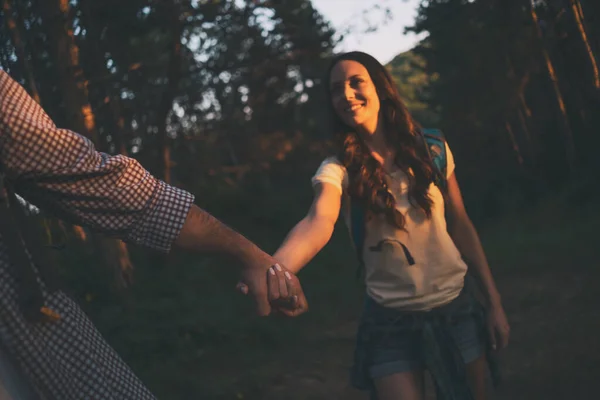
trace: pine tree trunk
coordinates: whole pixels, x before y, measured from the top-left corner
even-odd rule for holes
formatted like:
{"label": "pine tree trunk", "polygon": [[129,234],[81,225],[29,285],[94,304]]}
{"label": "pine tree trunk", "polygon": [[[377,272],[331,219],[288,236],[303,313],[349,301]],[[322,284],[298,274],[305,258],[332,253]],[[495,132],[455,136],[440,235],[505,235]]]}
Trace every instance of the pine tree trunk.
{"label": "pine tree trunk", "polygon": [[[65,103],[67,122],[73,130],[89,138],[94,144],[98,146],[98,139],[94,113],[90,104],[86,80],[79,59],[79,49],[74,40],[72,25],[69,16],[69,0],[44,0],[45,14],[45,22],[47,23],[49,36],[52,43],[53,57],[58,69],[60,84]],[[126,245],[119,240],[93,234],[93,239],[96,249],[104,258],[105,266],[114,271],[116,276],[122,276],[116,281],[119,286],[128,281],[131,273],[132,267]],[[76,226],[75,230],[81,238],[85,238],[85,233]]]}
{"label": "pine tree trunk", "polygon": [[[113,140],[114,150],[117,154],[127,155],[124,137],[125,124],[119,105],[119,97],[115,90],[102,82],[102,77],[111,73],[106,66],[106,61],[101,52],[101,34],[93,17],[93,4],[92,0],[80,0],[79,4],[81,11],[81,21],[87,31],[86,38],[86,43],[90,43],[85,49],[86,70],[90,80],[90,93],[93,93],[94,101],[96,104],[96,114],[100,113],[102,119],[108,122],[106,128],[109,132]],[[109,148],[101,149],[101,150],[109,152]]]}
{"label": "pine tree trunk", "polygon": [[532,2],[530,8],[530,12],[535,26],[540,43],[541,50],[549,77],[551,81],[555,95],[556,102],[561,115],[560,119],[563,126],[563,131],[565,138],[565,148],[567,164],[570,172],[573,173],[575,169],[576,160],[576,156],[573,135],[562,94],[560,88],[558,79],[552,61],[544,44],[544,40],[533,1]]}
{"label": "pine tree trunk", "polygon": [[171,183],[171,169],[172,165],[171,156],[170,141],[167,131],[167,120],[171,111],[181,77],[182,59],[182,51],[181,36],[183,32],[183,22],[180,18],[180,9],[177,1],[168,6],[169,18],[168,16],[169,25],[172,29],[171,34],[170,56],[167,74],[168,81],[160,103],[157,115],[159,154],[158,164],[161,175],[165,182]]}
{"label": "pine tree trunk", "polygon": [[114,123],[114,129],[115,129],[113,134],[115,146],[115,151],[119,154],[126,156],[128,156],[128,152],[125,137],[125,120],[120,110],[120,101],[119,97],[115,95],[111,97],[109,106],[112,114],[112,119]]}
{"label": "pine tree trunk", "polygon": [[524,161],[518,144],[511,125],[509,121],[505,121],[505,126],[506,130],[517,160],[518,164],[522,167],[524,163]]}
{"label": "pine tree trunk", "polygon": [[70,6],[68,0],[45,0],[40,3],[44,8],[44,21],[47,25],[47,30],[50,40],[53,59],[56,66],[65,105],[67,122],[72,130],[84,135],[97,144],[97,134],[94,115],[88,97],[87,82],[79,62],[79,49],[75,42],[71,20],[69,16]]}
{"label": "pine tree trunk", "polygon": [[517,111],[519,121],[521,125],[521,129],[527,141],[527,145],[531,148],[532,152],[533,152],[534,143],[531,135],[528,122],[523,111],[520,107]]}
{"label": "pine tree trunk", "polygon": [[23,30],[23,22],[20,15],[12,13],[14,12],[11,0],[4,0],[3,7],[5,22],[11,34],[11,38],[16,52],[17,57],[25,74],[25,76],[31,97],[39,104],[41,102],[40,97],[35,80],[33,69],[26,55],[25,46],[22,39],[21,33]]}
{"label": "pine tree trunk", "polygon": [[524,113],[529,119],[532,115],[532,113],[527,103],[524,94],[524,92],[522,91],[519,96],[520,102]]}
{"label": "pine tree trunk", "polygon": [[584,19],[583,10],[579,1],[580,0],[570,0],[571,7],[578,29],[585,47],[592,66],[593,74],[594,87],[600,90],[600,75],[598,65],[587,35],[584,23]]}

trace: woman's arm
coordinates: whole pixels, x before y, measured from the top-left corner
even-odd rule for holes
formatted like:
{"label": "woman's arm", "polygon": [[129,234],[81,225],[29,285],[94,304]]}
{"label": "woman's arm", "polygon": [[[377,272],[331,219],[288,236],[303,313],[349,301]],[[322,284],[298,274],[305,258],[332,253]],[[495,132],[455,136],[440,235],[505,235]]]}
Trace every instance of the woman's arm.
{"label": "woman's arm", "polygon": [[448,180],[447,213],[448,221],[448,231],[459,251],[468,262],[469,267],[473,267],[487,301],[489,305],[501,304],[501,297],[497,289],[486,257],[477,232],[465,209],[461,193],[455,176],[453,173]]}
{"label": "woman's arm", "polygon": [[490,330],[492,345],[496,347],[496,339],[499,339],[499,348],[507,346],[510,329],[502,306],[501,297],[498,291],[482,246],[477,232],[465,209],[460,189],[454,172],[448,180],[448,199],[447,203],[448,231],[459,251],[467,261],[470,268],[472,267],[481,289],[486,299],[489,311],[488,323],[492,326]]}
{"label": "woman's arm", "polygon": [[[295,294],[296,302],[290,303],[286,301],[279,302],[280,293],[287,293],[285,287],[285,279],[291,280],[299,288],[301,287],[295,275],[301,269],[323,248],[330,239],[341,208],[341,189],[334,184],[323,182],[315,184],[315,196],[308,214],[290,231],[279,248],[273,256],[285,269],[284,271],[279,267],[279,275],[272,267],[269,276],[269,300],[278,311],[288,316],[296,316],[308,310],[308,304],[301,289]],[[236,288],[244,294],[248,294],[248,286],[241,281]],[[277,281],[279,281],[279,292],[277,288]],[[295,274],[290,276],[287,271]],[[282,273],[287,278],[282,278]]]}
{"label": "woman's arm", "polygon": [[279,248],[274,254],[274,258],[283,264],[288,269],[295,274],[307,264],[327,243],[331,237],[341,209],[341,192],[339,188],[332,184],[323,182],[315,185],[315,197],[308,213],[288,234]]}

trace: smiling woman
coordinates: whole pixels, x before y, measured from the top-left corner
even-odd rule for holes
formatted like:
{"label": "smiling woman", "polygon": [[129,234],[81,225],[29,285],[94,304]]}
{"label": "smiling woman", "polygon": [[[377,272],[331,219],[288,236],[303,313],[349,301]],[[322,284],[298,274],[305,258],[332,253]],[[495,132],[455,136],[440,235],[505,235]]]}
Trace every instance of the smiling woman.
{"label": "smiling woman", "polygon": [[446,166],[442,184],[427,150],[423,131],[407,110],[389,73],[373,56],[360,52],[339,54],[332,61],[326,77],[332,131],[339,152],[324,161],[312,179],[315,195],[309,212],[290,232],[273,257],[295,272],[299,271],[329,242],[339,215],[343,215],[351,232],[360,261],[365,273],[366,301],[358,333],[352,377],[355,387],[371,390],[378,400],[399,399],[420,400],[424,398],[423,379],[425,368],[433,374],[441,398],[485,399],[485,358],[486,346],[484,313],[470,292],[465,290],[466,265],[460,253],[470,260],[488,301],[488,330],[501,348],[506,345],[508,338],[508,323],[476,232],[465,210],[454,172],[454,160],[449,147],[445,144]]}
{"label": "smiling woman", "polygon": [[[336,111],[347,125],[355,127],[361,127],[364,132],[374,132],[377,127],[371,125],[377,122],[377,117],[380,105],[376,90],[365,67],[360,63],[350,60],[345,60],[340,62],[332,72],[331,77],[331,86],[330,90],[334,107]],[[370,123],[371,126],[365,125]]]}
{"label": "smiling woman", "polygon": [[401,99],[390,74],[380,63],[371,56],[361,52],[350,52],[339,56],[333,63],[329,74],[332,111],[333,133],[340,149],[339,160],[348,171],[357,171],[348,189],[349,195],[365,199],[367,207],[374,212],[382,212],[387,216],[389,221],[400,229],[404,228],[404,216],[395,209],[395,199],[386,189],[385,173],[399,169],[405,173],[408,181],[409,199],[413,200],[427,215],[431,215],[431,201],[428,196],[429,185],[433,178],[433,169],[427,161],[427,155],[423,146],[419,146],[419,127],[410,114]]}

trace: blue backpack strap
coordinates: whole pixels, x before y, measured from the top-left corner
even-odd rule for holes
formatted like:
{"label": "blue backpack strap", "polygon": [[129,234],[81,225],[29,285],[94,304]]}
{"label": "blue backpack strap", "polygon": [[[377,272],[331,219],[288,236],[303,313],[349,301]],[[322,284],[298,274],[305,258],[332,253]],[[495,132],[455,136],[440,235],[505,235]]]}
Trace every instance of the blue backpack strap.
{"label": "blue backpack strap", "polygon": [[444,135],[441,130],[430,128],[421,129],[426,148],[432,163],[436,171],[436,175],[433,182],[442,190],[446,190],[447,166],[447,160],[446,141]]}
{"label": "blue backpack strap", "polygon": [[356,201],[353,201],[348,197],[350,212],[350,230],[351,236],[357,255],[359,262],[359,269],[356,271],[358,276],[364,267],[363,252],[366,235],[366,216],[364,207]]}
{"label": "blue backpack strap", "polygon": [[[432,162],[437,171],[436,184],[439,188],[445,190],[447,185],[447,162],[446,141],[442,132],[437,129],[423,129],[422,131],[424,140]],[[486,349],[487,360],[494,386],[498,386],[502,378],[497,357],[488,342]],[[471,268],[468,268],[465,278],[464,288],[466,292],[470,293],[474,300],[478,303],[480,296],[479,289]],[[482,330],[486,330],[487,310],[479,303],[480,314],[478,312],[479,324]],[[486,332],[485,337],[489,337]]]}

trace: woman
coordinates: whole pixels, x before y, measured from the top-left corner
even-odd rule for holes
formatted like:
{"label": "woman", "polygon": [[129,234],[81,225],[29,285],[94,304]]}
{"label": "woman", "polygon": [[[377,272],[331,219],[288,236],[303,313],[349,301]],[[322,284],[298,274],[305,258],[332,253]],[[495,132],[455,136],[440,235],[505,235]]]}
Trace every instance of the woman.
{"label": "woman", "polygon": [[455,174],[452,154],[447,146],[447,183],[443,192],[433,183],[435,172],[421,136],[420,129],[403,104],[391,77],[384,67],[371,56],[359,51],[336,56],[326,77],[335,136],[339,151],[336,157],[326,158],[312,179],[315,192],[314,201],[307,215],[290,232],[273,257],[295,274],[304,267],[329,241],[342,206],[347,218],[349,202],[366,210],[364,243],[358,250],[365,272],[367,298],[359,330],[353,375],[355,386],[371,389],[374,397],[380,400],[415,400],[424,398],[424,369],[430,369],[441,397],[485,399],[485,339],[472,295],[464,290],[467,267],[461,256],[468,260],[486,301],[489,338],[493,349],[507,346],[509,327],[502,304],[476,231],[465,210]]}

